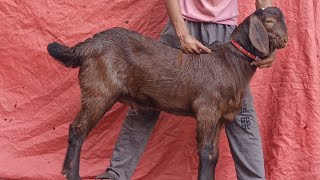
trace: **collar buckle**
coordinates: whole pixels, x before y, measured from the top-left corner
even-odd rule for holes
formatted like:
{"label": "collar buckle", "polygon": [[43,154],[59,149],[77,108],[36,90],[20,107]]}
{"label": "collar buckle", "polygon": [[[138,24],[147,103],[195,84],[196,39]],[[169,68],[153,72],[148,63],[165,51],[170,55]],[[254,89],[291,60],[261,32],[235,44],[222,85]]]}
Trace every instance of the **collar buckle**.
{"label": "collar buckle", "polygon": [[255,61],[260,61],[261,59],[261,57],[260,59],[257,55],[254,60]]}

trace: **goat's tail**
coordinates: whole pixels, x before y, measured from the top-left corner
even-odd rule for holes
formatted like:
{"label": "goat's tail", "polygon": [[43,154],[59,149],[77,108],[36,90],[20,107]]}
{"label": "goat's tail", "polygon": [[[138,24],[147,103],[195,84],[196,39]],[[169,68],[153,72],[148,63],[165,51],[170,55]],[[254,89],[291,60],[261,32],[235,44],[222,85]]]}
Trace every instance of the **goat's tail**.
{"label": "goat's tail", "polygon": [[79,66],[80,66],[81,61],[81,57],[77,52],[76,50],[63,45],[56,42],[52,42],[54,43],[50,43],[47,47],[47,49],[50,55],[60,62],[64,64],[67,67],[75,68]]}

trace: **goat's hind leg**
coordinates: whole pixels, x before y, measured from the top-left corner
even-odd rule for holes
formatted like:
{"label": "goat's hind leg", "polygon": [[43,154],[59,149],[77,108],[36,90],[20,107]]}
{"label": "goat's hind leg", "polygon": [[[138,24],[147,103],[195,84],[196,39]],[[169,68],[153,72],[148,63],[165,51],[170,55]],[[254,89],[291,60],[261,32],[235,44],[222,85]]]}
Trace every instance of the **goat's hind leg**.
{"label": "goat's hind leg", "polygon": [[69,180],[80,180],[79,170],[80,156],[81,147],[89,133],[95,126],[99,121],[105,113],[105,112],[109,110],[115,102],[117,95],[109,93],[109,95],[103,95],[91,96],[89,97],[84,95],[82,99],[81,109],[74,121],[70,124],[69,131],[68,147],[62,171],[61,173]]}

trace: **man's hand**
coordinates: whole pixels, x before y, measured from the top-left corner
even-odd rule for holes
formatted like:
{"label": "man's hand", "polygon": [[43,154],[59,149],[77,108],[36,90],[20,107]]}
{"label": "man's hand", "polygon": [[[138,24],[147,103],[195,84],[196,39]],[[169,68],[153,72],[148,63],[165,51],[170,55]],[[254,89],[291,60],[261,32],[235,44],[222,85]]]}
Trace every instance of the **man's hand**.
{"label": "man's hand", "polygon": [[275,51],[271,54],[270,55],[270,56],[262,60],[256,61],[255,61],[249,64],[252,65],[257,66],[259,68],[267,68],[271,67],[274,62],[275,58]]}
{"label": "man's hand", "polygon": [[205,46],[200,42],[190,35],[180,37],[181,49],[184,53],[191,54],[195,53],[199,54],[204,52],[209,53],[211,53],[211,50]]}

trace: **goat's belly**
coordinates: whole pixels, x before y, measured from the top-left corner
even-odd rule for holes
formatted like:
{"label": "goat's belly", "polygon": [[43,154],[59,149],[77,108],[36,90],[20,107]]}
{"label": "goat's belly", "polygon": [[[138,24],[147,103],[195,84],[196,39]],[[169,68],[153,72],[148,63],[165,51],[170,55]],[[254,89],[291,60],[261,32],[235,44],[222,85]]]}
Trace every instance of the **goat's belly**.
{"label": "goat's belly", "polygon": [[123,96],[118,99],[119,102],[126,104],[132,108],[135,109],[155,110],[159,111],[163,111],[173,114],[181,116],[190,116],[194,117],[194,114],[191,108],[189,108],[180,104],[175,104],[168,102],[167,103],[161,102],[156,101],[151,98],[146,96],[143,98],[136,98],[128,96]]}

